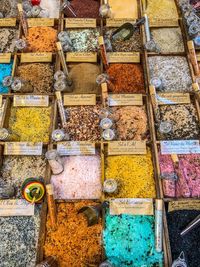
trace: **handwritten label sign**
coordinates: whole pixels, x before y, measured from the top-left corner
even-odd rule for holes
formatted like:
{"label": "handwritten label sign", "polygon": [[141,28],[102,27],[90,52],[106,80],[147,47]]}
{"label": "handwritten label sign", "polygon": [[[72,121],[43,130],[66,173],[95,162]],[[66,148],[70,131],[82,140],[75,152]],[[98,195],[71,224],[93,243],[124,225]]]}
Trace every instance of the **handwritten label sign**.
{"label": "handwritten label sign", "polygon": [[140,53],[138,52],[109,52],[108,54],[107,52],[108,58],[109,63],[125,63],[123,62],[128,63],[140,63]]}
{"label": "handwritten label sign", "polygon": [[21,56],[21,63],[27,63],[32,62],[30,63],[37,62],[52,62],[52,53],[22,53]]}
{"label": "handwritten label sign", "polygon": [[11,59],[11,53],[0,53],[0,63],[10,63]]}
{"label": "handwritten label sign", "polygon": [[162,105],[171,104],[169,105],[178,104],[187,104],[191,103],[190,97],[189,93],[160,93],[156,95],[158,103],[158,105]]}
{"label": "handwritten label sign", "polygon": [[200,200],[185,200],[183,201],[173,201],[169,202],[168,208],[168,212],[174,211],[177,210],[200,210]]}
{"label": "handwritten label sign", "polygon": [[86,105],[96,105],[96,95],[94,94],[79,94],[75,95],[64,95],[64,106],[69,106]]}
{"label": "handwritten label sign", "polygon": [[119,27],[125,23],[129,22],[131,23],[135,23],[135,20],[131,19],[125,19],[117,18],[119,19],[115,18],[117,19],[106,19],[106,26],[109,27]]}
{"label": "handwritten label sign", "polygon": [[16,26],[16,18],[1,18],[0,21],[0,27],[12,27]]}
{"label": "handwritten label sign", "polygon": [[66,61],[69,62],[97,62],[97,53],[95,52],[68,52],[66,56]]}
{"label": "handwritten label sign", "polygon": [[178,19],[150,19],[150,27],[166,27],[164,26],[173,27],[177,27],[179,26]]}
{"label": "handwritten label sign", "polygon": [[7,200],[0,200],[0,215],[1,217],[14,216],[33,216],[34,214],[34,212],[35,204],[31,204],[26,201],[27,200],[19,199],[9,199]]}
{"label": "handwritten label sign", "polygon": [[50,18],[29,18],[28,21],[28,27],[53,27],[54,25],[54,19]]}
{"label": "handwritten label sign", "polygon": [[14,107],[19,106],[25,106],[30,107],[34,106],[47,107],[49,104],[49,96],[35,95],[15,95],[14,98],[13,103]]}
{"label": "handwritten label sign", "polygon": [[4,155],[29,155],[38,156],[42,155],[42,144],[41,142],[37,143],[27,142],[6,142],[4,148]]}
{"label": "handwritten label sign", "polygon": [[109,106],[122,106],[139,105],[143,105],[143,103],[142,94],[109,94],[108,98],[108,102]]}
{"label": "handwritten label sign", "polygon": [[196,153],[200,153],[200,149],[199,140],[176,140],[172,141],[162,141],[160,142],[161,146],[161,154],[165,155],[166,154],[187,154]]}
{"label": "handwritten label sign", "polygon": [[129,214],[132,215],[152,215],[154,214],[153,207],[153,200],[151,199],[130,199],[126,198],[124,199],[111,199],[110,202],[110,214],[113,215]]}
{"label": "handwritten label sign", "polygon": [[74,155],[94,155],[95,153],[95,144],[94,142],[84,141],[73,141],[69,142],[59,142],[57,145],[57,150],[59,154],[63,156]]}
{"label": "handwritten label sign", "polygon": [[65,20],[65,24],[66,28],[96,28],[96,19],[86,18],[68,18],[66,19]]}
{"label": "handwritten label sign", "polygon": [[123,155],[132,154],[145,154],[147,153],[146,148],[146,142],[144,141],[113,141],[108,143],[108,155],[116,155],[125,154]]}

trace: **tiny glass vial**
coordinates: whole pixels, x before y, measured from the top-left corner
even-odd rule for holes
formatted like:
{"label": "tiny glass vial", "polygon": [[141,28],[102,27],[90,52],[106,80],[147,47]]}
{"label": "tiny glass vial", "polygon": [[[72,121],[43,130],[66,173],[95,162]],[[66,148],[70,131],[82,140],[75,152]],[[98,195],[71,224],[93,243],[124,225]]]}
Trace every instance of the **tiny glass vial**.
{"label": "tiny glass vial", "polygon": [[3,86],[7,87],[11,86],[11,85],[13,81],[13,77],[11,76],[5,76],[2,82]]}
{"label": "tiny glass vial", "polygon": [[32,17],[38,17],[41,11],[41,7],[39,6],[33,6],[31,10]]}
{"label": "tiny glass vial", "polygon": [[57,129],[53,131],[52,134],[52,140],[56,142],[63,141],[61,140],[66,140],[66,141],[70,140],[70,138],[68,134],[66,133],[65,132],[63,129]]}
{"label": "tiny glass vial", "polygon": [[22,2],[23,10],[26,12],[31,11],[32,7],[31,3],[29,3],[31,2],[26,0]]}
{"label": "tiny glass vial", "polygon": [[66,78],[66,76],[63,71],[59,70],[60,71],[56,71],[54,75],[54,79],[57,81],[58,80],[65,80]]}
{"label": "tiny glass vial", "polygon": [[67,89],[67,85],[65,80],[57,80],[54,84],[54,89],[57,91],[66,91]]}
{"label": "tiny glass vial", "polygon": [[104,181],[103,190],[104,192],[108,194],[112,194],[117,193],[118,189],[118,184],[116,180],[114,179],[108,179]]}
{"label": "tiny glass vial", "polygon": [[107,118],[103,118],[100,123],[100,127],[105,130],[106,129],[110,129],[112,127],[113,123],[111,119]]}
{"label": "tiny glass vial", "polygon": [[150,84],[154,86],[156,90],[157,90],[161,91],[162,89],[162,80],[158,77],[154,77],[150,80]]}
{"label": "tiny glass vial", "polygon": [[172,123],[168,121],[161,121],[159,127],[159,132],[162,134],[167,134],[171,132],[172,130]]}
{"label": "tiny glass vial", "polygon": [[12,185],[0,184],[0,199],[9,199],[14,197],[15,195],[15,189]]}
{"label": "tiny glass vial", "polygon": [[26,41],[23,39],[18,39],[17,41],[16,39],[15,45],[16,49],[21,50],[22,50],[27,47]]}
{"label": "tiny glass vial", "polygon": [[45,156],[48,161],[50,166],[53,173],[53,174],[57,175],[63,172],[64,171],[64,167],[62,161],[62,160],[58,152],[54,149],[47,151],[45,155]]}
{"label": "tiny glass vial", "polygon": [[200,28],[198,23],[194,22],[189,26],[189,30],[188,31],[190,36],[195,36],[200,32]]}
{"label": "tiny glass vial", "polygon": [[105,140],[110,141],[114,139],[115,137],[115,132],[111,129],[107,129],[103,131],[102,136],[104,139]]}
{"label": "tiny glass vial", "polygon": [[100,267],[115,267],[110,263],[111,262],[107,260],[105,261],[98,266]]}
{"label": "tiny glass vial", "polygon": [[27,81],[22,81],[20,78],[16,77],[13,80],[13,81],[11,85],[11,89],[15,92],[21,92],[32,93],[34,89],[32,85]]}

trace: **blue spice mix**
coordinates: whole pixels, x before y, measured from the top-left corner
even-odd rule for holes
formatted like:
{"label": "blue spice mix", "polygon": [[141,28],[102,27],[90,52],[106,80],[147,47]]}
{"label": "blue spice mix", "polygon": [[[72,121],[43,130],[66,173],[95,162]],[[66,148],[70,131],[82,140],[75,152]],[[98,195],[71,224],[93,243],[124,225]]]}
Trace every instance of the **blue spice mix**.
{"label": "blue spice mix", "polygon": [[8,93],[9,92],[9,88],[8,87],[4,87],[2,83],[5,76],[11,76],[12,72],[13,62],[12,60],[11,63],[6,63],[0,64],[0,94]]}

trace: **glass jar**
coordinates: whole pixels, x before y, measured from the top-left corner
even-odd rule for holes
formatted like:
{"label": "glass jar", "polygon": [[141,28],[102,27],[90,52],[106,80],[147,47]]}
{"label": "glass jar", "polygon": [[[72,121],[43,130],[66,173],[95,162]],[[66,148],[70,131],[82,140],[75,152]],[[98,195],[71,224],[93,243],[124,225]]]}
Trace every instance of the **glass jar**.
{"label": "glass jar", "polygon": [[54,149],[47,151],[45,155],[45,156],[48,161],[51,168],[53,174],[56,175],[61,174],[64,170],[64,166],[62,162],[62,160],[58,152]]}
{"label": "glass jar", "polygon": [[63,71],[59,70],[60,71],[56,71],[54,75],[54,79],[57,81],[58,80],[65,80],[66,78],[66,76]]}
{"label": "glass jar", "polygon": [[114,179],[107,179],[104,181],[103,190],[104,192],[108,194],[112,194],[117,193],[118,189],[118,184],[116,180]]}
{"label": "glass jar", "polygon": [[100,122],[100,127],[105,130],[106,129],[110,129],[112,127],[113,123],[111,119],[107,118],[103,118]]}
{"label": "glass jar", "polygon": [[105,140],[110,141],[114,139],[115,137],[115,132],[111,129],[107,129],[103,131],[102,136],[104,139]]}
{"label": "glass jar", "polygon": [[57,129],[53,131],[52,134],[52,140],[56,142],[62,141],[64,140],[69,141],[70,139],[69,135],[66,133],[65,132],[63,129]]}

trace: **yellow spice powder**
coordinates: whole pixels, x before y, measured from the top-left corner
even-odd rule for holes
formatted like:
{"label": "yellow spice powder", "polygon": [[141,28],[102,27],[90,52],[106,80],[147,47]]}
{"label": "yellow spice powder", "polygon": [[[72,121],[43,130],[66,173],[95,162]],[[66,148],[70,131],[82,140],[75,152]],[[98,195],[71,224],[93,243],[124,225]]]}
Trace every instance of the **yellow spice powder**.
{"label": "yellow spice powder", "polygon": [[39,108],[25,107],[12,107],[11,109],[11,113],[9,121],[9,129],[13,132],[12,141],[19,141],[40,142],[48,142],[49,140],[50,121],[51,111],[51,107],[43,108],[37,107]]}
{"label": "yellow spice powder", "polygon": [[145,12],[146,12],[150,19],[174,19],[178,18],[178,15],[176,5],[174,0],[149,0],[147,8]]}
{"label": "yellow spice powder", "polygon": [[148,149],[148,153],[145,155],[131,155],[109,156],[107,157],[105,163],[105,179],[116,179],[118,183],[119,187],[118,193],[110,197],[125,198],[152,198],[156,197],[155,184],[154,178],[153,165],[150,151]]}

